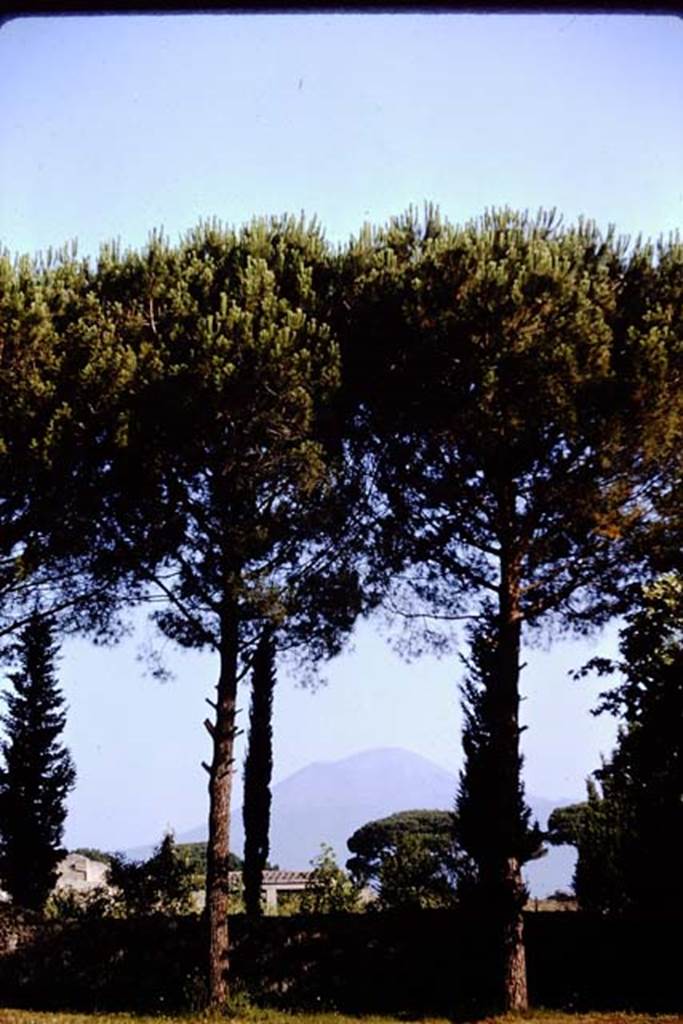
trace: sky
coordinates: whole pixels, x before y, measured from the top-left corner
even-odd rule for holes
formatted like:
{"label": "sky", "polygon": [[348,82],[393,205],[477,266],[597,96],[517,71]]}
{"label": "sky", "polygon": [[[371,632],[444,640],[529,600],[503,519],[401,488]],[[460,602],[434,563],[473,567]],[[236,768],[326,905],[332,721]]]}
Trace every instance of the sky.
{"label": "sky", "polygon": [[[470,220],[490,207],[557,208],[568,224],[582,215],[631,236],[657,237],[681,226],[683,209],[683,21],[672,16],[393,14],[319,14],[300,15],[195,15],[23,18],[0,26],[0,244],[12,253],[36,253],[77,239],[80,255],[95,257],[101,243],[118,237],[124,246],[141,247],[153,228],[162,228],[174,242],[204,217],[240,224],[255,215],[305,212],[318,217],[332,242],[344,242],[367,221],[377,224],[423,201],[435,202],[452,222]],[[68,641],[63,648],[60,676],[70,709],[65,737],[77,763],[78,782],[69,804],[65,844],[119,849],[158,840],[166,827],[181,832],[204,821],[207,812],[206,777],[199,763],[210,755],[202,723],[217,670],[211,655],[179,653],[137,614],[134,635],[116,649],[96,649],[85,639]],[[461,765],[458,658],[401,662],[376,622],[363,622],[354,638],[355,648],[327,667],[328,684],[314,693],[298,686],[295,672],[281,672],[275,702],[275,780],[316,761],[338,759],[370,747],[405,746],[456,772]],[[596,680],[572,681],[567,674],[594,654],[615,652],[616,626],[586,643],[560,643],[525,655],[523,721],[527,791],[551,798],[581,798],[586,777],[614,745],[615,722],[589,713],[603,684]],[[139,658],[139,646],[161,646],[174,680],[160,685]],[[243,754],[243,736],[237,759],[237,803]],[[249,695],[242,690],[243,720]]]}

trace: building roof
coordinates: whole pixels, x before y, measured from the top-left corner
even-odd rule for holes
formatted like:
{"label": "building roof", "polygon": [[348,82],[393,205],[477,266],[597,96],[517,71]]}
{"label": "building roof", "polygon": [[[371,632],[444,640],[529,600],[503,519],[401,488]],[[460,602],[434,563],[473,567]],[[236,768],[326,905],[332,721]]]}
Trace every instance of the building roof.
{"label": "building roof", "polygon": [[[311,875],[311,871],[271,870],[265,870],[263,873],[262,884],[267,885],[290,884],[298,884],[305,885]],[[242,871],[230,871],[229,876],[230,882],[236,883],[242,880]]]}

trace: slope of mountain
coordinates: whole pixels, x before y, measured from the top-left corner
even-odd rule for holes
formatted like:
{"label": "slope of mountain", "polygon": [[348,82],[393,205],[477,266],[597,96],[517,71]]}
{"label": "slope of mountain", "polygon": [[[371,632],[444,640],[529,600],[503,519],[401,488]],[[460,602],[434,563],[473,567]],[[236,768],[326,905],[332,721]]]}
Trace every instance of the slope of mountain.
{"label": "slope of mountain", "polygon": [[[315,762],[273,786],[270,862],[284,869],[304,869],[319,852],[321,843],[327,843],[334,849],[338,862],[344,865],[349,855],[345,841],[359,827],[367,822],[401,810],[422,808],[449,809],[453,807],[457,785],[456,776],[420,755],[398,748],[371,749],[336,762]],[[556,889],[569,887],[575,856],[571,848],[551,848],[546,856],[528,866],[526,872],[531,894],[540,897]],[[530,797],[529,802],[541,826],[545,826],[548,814],[555,806],[571,801]],[[244,837],[241,808],[232,814],[232,849],[241,855]],[[202,825],[176,837],[179,843],[206,840],[206,826]],[[152,848],[142,847],[127,852],[134,857],[146,857]]]}

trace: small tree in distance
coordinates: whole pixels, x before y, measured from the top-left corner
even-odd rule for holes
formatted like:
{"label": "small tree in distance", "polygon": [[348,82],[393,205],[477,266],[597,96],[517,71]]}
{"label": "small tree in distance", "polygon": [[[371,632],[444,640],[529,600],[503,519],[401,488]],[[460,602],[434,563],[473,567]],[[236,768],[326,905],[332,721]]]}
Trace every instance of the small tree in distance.
{"label": "small tree in distance", "polygon": [[193,908],[193,865],[178,852],[172,835],[167,833],[148,861],[126,861],[121,854],[113,855],[108,876],[109,884],[119,891],[116,900],[118,910],[125,915],[180,914],[191,912]]}
{"label": "small tree in distance", "polygon": [[300,905],[302,913],[326,913],[359,911],[361,907],[360,889],[351,878],[337,863],[333,849],[328,844],[322,843],[320,853],[311,863],[313,868],[302,896]]}
{"label": "small tree in distance", "polygon": [[468,866],[454,840],[454,815],[442,810],[408,810],[371,822],[357,829],[346,843],[353,856],[346,863],[357,885],[368,885],[377,893],[377,906],[383,909],[403,907],[449,907],[455,904],[462,871]]}
{"label": "small tree in distance", "polygon": [[61,847],[66,810],[66,796],[75,784],[75,770],[70,752],[58,742],[66,721],[64,703],[55,675],[56,645],[51,624],[35,608],[30,619],[8,652],[18,668],[8,676],[13,688],[4,694],[7,711],[2,717],[6,737],[0,745],[4,763],[0,769],[0,879],[15,903],[30,910],[42,911],[55,882],[57,865],[64,852]]}

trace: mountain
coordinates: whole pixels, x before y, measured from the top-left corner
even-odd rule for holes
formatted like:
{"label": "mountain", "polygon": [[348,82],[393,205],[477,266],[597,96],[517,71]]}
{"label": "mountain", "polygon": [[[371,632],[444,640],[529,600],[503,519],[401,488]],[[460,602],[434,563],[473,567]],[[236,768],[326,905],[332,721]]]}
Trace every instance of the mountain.
{"label": "mountain", "polygon": [[[326,842],[334,849],[338,862],[344,865],[349,855],[345,841],[359,827],[367,822],[402,810],[423,808],[448,810],[453,807],[457,785],[455,775],[416,753],[397,748],[384,748],[365,751],[338,761],[313,763],[275,785],[272,791],[271,840],[270,862],[284,869],[305,869],[320,850],[321,843]],[[541,897],[558,888],[569,889],[575,854],[572,848],[550,848],[546,856],[528,866],[525,872],[532,896]],[[543,828],[552,808],[571,801],[530,797],[528,802]],[[241,808],[232,814],[231,830],[233,850],[241,855],[244,838]],[[178,842],[192,842],[206,840],[206,824],[176,836]],[[138,858],[149,856],[152,846],[128,851],[129,855]]]}

